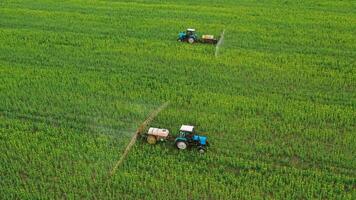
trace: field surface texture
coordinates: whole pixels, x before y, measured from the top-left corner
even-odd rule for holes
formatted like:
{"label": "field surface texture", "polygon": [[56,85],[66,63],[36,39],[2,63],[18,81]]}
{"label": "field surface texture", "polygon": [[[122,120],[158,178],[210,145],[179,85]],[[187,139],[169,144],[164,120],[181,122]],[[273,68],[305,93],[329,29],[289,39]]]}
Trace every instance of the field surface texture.
{"label": "field surface texture", "polygon": [[[0,199],[267,199],[356,199],[356,2],[351,0],[338,1],[334,0],[223,0],[219,1],[207,0],[138,0],[134,1],[62,0],[0,0]],[[201,155],[194,149],[179,152],[168,142],[151,146],[139,139],[133,146],[126,159],[113,175],[109,175],[136,130],[152,111],[169,100],[169,106],[154,119],[150,126],[167,128],[175,135],[181,124],[192,124],[209,139],[211,145],[206,155]],[[177,34],[189,27],[196,28],[199,34],[219,35],[225,28],[224,41],[216,58],[213,45],[178,43]]]}

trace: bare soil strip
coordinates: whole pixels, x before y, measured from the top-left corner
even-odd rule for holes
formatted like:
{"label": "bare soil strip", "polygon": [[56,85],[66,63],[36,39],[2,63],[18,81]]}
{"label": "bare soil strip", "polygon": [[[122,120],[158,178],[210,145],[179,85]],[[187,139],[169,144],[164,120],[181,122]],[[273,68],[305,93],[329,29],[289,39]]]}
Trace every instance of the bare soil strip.
{"label": "bare soil strip", "polygon": [[118,168],[119,168],[125,159],[127,155],[136,141],[138,137],[144,130],[147,125],[151,123],[156,116],[169,105],[169,102],[167,102],[163,104],[151,113],[148,117],[138,128],[128,144],[119,160],[117,161],[115,165],[110,172],[110,176],[113,176]]}

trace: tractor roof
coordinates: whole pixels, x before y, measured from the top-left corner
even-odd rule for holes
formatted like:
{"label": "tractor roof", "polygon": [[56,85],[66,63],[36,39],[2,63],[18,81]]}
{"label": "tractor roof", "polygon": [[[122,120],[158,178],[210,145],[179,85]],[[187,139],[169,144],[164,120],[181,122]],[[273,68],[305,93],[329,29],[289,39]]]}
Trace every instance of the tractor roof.
{"label": "tractor roof", "polygon": [[193,132],[194,130],[194,126],[186,125],[182,125],[180,129],[180,131],[189,132]]}
{"label": "tractor roof", "polygon": [[195,32],[195,29],[189,28],[188,27],[187,31]]}

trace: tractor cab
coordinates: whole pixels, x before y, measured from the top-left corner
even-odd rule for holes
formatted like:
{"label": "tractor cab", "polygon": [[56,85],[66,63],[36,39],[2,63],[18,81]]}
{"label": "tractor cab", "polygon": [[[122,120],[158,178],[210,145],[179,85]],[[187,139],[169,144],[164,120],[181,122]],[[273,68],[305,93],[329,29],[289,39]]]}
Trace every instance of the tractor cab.
{"label": "tractor cab", "polygon": [[179,132],[181,137],[187,137],[191,138],[193,135],[195,131],[194,128],[194,126],[186,125],[182,125]]}
{"label": "tractor cab", "polygon": [[201,136],[195,133],[195,129],[194,126],[186,125],[182,125],[179,132],[179,136],[175,139],[176,147],[179,149],[185,149],[189,146],[195,146],[197,147],[199,152],[203,154],[206,150],[207,142],[207,137],[205,136]]}
{"label": "tractor cab", "polygon": [[188,28],[186,31],[186,34],[189,36],[195,36],[196,35],[195,30],[195,29]]}

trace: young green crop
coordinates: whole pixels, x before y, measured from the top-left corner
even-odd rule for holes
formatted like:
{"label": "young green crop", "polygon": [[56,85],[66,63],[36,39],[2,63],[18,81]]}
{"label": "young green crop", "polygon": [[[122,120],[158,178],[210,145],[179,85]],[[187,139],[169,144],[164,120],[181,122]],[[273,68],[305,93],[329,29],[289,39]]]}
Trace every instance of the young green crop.
{"label": "young green crop", "polygon": [[[61,3],[44,0],[36,1],[4,1],[0,3],[0,150],[0,199],[68,198],[85,199],[218,199],[354,199],[356,179],[355,95],[356,19],[353,1],[231,1],[119,1],[66,1]],[[182,124],[192,124],[207,137],[211,145],[205,155],[201,155],[194,149],[180,152],[169,142],[151,146],[141,139],[136,143],[123,164],[112,177],[108,176],[134,132],[151,111],[168,100],[171,105],[156,117],[151,126],[169,129],[174,136]],[[197,29],[199,34],[213,34],[217,36],[225,29],[224,42],[216,58],[214,45],[190,44],[176,42],[177,33],[189,27]]]}

